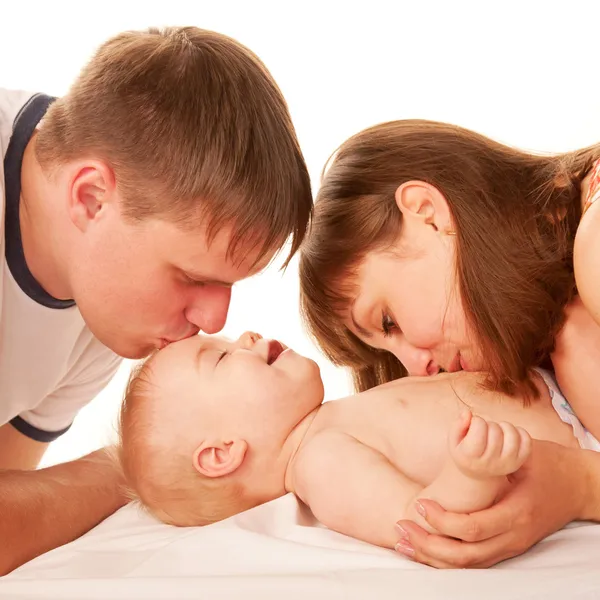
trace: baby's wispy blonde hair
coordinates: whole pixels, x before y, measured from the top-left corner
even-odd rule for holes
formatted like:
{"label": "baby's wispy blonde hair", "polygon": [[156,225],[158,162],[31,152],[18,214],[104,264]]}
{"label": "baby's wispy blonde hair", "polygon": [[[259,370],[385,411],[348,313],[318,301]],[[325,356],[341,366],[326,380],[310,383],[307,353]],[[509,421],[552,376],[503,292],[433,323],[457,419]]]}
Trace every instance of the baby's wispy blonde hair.
{"label": "baby's wispy blonde hair", "polygon": [[170,407],[163,407],[158,403],[169,402],[172,407],[178,400],[161,397],[163,392],[153,376],[152,361],[155,353],[132,369],[121,410],[119,422],[119,442],[116,454],[126,482],[126,493],[131,500],[139,501],[150,513],[163,522],[178,526],[204,526],[229,517],[257,505],[259,501],[252,499],[235,473],[217,478],[209,478],[198,472],[193,465],[193,453],[196,446],[195,440],[188,440],[177,431],[171,431],[163,419]]}

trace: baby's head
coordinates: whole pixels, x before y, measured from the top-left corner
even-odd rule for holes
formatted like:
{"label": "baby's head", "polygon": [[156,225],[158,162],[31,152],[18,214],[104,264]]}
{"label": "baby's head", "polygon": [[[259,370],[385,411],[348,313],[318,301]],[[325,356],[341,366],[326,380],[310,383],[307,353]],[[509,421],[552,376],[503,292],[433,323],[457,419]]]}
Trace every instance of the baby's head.
{"label": "baby's head", "polygon": [[317,363],[284,347],[278,342],[263,339],[257,334],[246,333],[235,342],[214,336],[197,336],[175,343],[156,353],[132,373],[121,412],[120,427],[120,460],[132,494],[158,518],[168,523],[182,526],[203,525],[223,519],[284,494],[284,481],[287,465],[302,433],[302,427],[297,427],[323,401],[323,386]]}

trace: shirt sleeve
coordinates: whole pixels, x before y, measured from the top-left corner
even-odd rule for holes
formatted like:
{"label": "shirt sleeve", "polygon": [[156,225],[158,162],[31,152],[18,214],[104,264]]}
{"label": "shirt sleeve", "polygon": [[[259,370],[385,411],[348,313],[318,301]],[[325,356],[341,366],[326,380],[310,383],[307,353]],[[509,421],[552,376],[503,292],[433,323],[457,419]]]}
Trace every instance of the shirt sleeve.
{"label": "shirt sleeve", "polygon": [[20,433],[36,441],[48,443],[58,438],[68,430],[79,410],[93,400],[97,394],[105,388],[113,377],[122,361],[122,359],[95,340],[95,347],[89,348],[79,361],[77,366],[63,380],[56,390],[47,396],[33,409],[28,410],[13,418],[10,422]]}

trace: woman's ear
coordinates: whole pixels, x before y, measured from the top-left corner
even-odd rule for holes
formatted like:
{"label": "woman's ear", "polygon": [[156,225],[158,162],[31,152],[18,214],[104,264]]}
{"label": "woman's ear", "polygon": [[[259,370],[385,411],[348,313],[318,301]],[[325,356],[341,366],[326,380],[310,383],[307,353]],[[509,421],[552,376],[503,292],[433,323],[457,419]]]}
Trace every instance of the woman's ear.
{"label": "woman's ear", "polygon": [[213,478],[220,477],[233,473],[240,467],[244,460],[247,449],[247,443],[243,440],[236,439],[226,442],[213,440],[202,444],[194,451],[193,458],[193,464],[195,469],[204,476]]}
{"label": "woman's ear", "polygon": [[408,181],[399,186],[395,193],[396,204],[405,219],[410,222],[414,222],[431,227],[436,231],[445,233],[454,229],[449,206],[445,198],[438,189],[427,183],[419,181]]}

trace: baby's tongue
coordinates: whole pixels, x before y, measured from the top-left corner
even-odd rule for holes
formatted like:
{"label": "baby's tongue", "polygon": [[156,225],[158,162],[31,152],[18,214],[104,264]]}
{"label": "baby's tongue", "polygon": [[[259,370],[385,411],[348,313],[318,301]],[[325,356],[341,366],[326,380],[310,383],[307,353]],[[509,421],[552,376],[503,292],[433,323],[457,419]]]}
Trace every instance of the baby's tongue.
{"label": "baby's tongue", "polygon": [[273,364],[283,351],[283,347],[281,343],[275,340],[269,340],[269,346],[268,359],[267,361],[269,365]]}

